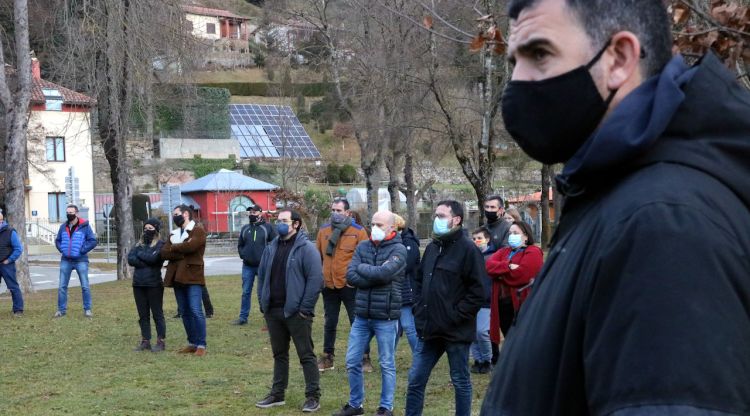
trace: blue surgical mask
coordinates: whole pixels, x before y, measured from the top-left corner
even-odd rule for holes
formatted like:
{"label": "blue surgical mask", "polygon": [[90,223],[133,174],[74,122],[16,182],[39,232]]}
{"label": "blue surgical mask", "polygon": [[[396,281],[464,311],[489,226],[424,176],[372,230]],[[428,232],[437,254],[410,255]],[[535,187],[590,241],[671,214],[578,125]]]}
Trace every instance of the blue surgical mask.
{"label": "blue surgical mask", "polygon": [[285,223],[280,223],[276,225],[277,231],[280,236],[285,236],[289,234],[289,225]]}
{"label": "blue surgical mask", "polygon": [[384,240],[386,236],[386,235],[385,231],[380,228],[376,226],[373,226],[372,229],[371,233],[371,237],[372,241],[379,242]]}
{"label": "blue surgical mask", "polygon": [[449,233],[451,229],[449,226],[450,219],[435,218],[433,224],[433,233],[437,236],[441,236]]}
{"label": "blue surgical mask", "polygon": [[510,234],[508,238],[508,242],[511,248],[516,248],[520,247],[523,243],[523,239],[522,235],[518,234]]}

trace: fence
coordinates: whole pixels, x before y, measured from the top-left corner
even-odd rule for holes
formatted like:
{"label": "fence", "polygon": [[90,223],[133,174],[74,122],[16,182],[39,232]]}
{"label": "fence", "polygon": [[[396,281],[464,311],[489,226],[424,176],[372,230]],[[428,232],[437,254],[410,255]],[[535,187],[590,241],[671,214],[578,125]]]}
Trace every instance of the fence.
{"label": "fence", "polygon": [[58,230],[62,223],[58,222],[50,222],[49,219],[35,218],[26,222],[26,233],[31,245],[54,245]]}

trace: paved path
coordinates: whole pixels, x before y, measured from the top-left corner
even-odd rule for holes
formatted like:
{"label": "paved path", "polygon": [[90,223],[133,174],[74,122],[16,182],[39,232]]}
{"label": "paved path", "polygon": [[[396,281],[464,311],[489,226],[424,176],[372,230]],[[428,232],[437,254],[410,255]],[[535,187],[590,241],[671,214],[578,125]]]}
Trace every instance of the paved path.
{"label": "paved path", "polygon": [[[241,275],[242,263],[238,256],[233,257],[207,257],[204,259],[206,276],[229,275]],[[31,265],[30,268],[32,283],[36,290],[55,289],[58,287],[59,275],[59,267],[48,265]],[[115,272],[111,271],[102,271],[96,270],[96,263],[106,262],[104,259],[91,259],[91,263],[89,273],[89,280],[90,284],[94,284],[116,280]],[[30,260],[45,261],[59,261],[59,256],[35,256]],[[71,276],[69,287],[74,287],[81,286],[75,271],[74,271]],[[0,286],[0,293],[5,293],[7,289],[4,282]]]}

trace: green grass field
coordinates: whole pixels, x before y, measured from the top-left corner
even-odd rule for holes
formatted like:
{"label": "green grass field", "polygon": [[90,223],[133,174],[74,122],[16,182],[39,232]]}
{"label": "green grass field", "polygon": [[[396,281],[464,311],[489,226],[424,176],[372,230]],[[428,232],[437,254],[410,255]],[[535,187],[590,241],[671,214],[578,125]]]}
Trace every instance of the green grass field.
{"label": "green grass field", "polygon": [[[176,309],[172,289],[165,289],[164,307],[167,318],[167,351],[159,354],[132,351],[140,338],[136,312],[129,281],[92,285],[94,319],[88,320],[82,316],[80,290],[76,287],[69,290],[69,309],[66,317],[56,320],[51,318],[56,308],[56,290],[41,291],[27,296],[25,317],[13,319],[8,293],[0,297],[0,407],[5,415],[298,415],[304,399],[304,384],[301,369],[292,346],[290,362],[290,385],[286,395],[287,406],[263,411],[253,405],[269,391],[272,378],[272,357],[267,332],[263,332],[254,293],[250,325],[238,327],[229,324],[236,317],[239,309],[240,276],[209,277],[208,285],[216,313],[207,323],[208,354],[202,358],[180,355],[174,352],[185,344],[185,334],[180,320],[171,318]],[[322,407],[318,414],[331,414],[348,399],[348,386],[344,364],[345,349],[349,326],[342,309],[337,346],[336,369],[321,375]],[[453,414],[453,393],[449,382],[447,361],[444,357],[435,369],[426,393],[425,415]],[[407,341],[403,338],[398,347],[395,414],[403,414],[408,369],[412,360]],[[376,372],[365,375],[366,389],[365,414],[373,414],[377,406],[380,389],[380,374],[374,358]],[[489,379],[488,375],[472,375],[474,386],[474,415],[478,412]],[[317,353],[322,352],[322,299],[318,302],[313,334]],[[373,357],[376,348],[373,340]]]}

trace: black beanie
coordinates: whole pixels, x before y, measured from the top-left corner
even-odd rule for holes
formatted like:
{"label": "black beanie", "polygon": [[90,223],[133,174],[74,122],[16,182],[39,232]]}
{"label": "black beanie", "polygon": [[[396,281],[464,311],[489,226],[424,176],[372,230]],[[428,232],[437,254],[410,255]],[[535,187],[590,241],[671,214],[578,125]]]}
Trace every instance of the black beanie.
{"label": "black beanie", "polygon": [[144,226],[145,228],[145,225],[150,225],[154,227],[157,232],[161,231],[160,230],[161,225],[161,221],[159,219],[155,218],[150,218],[145,222]]}

